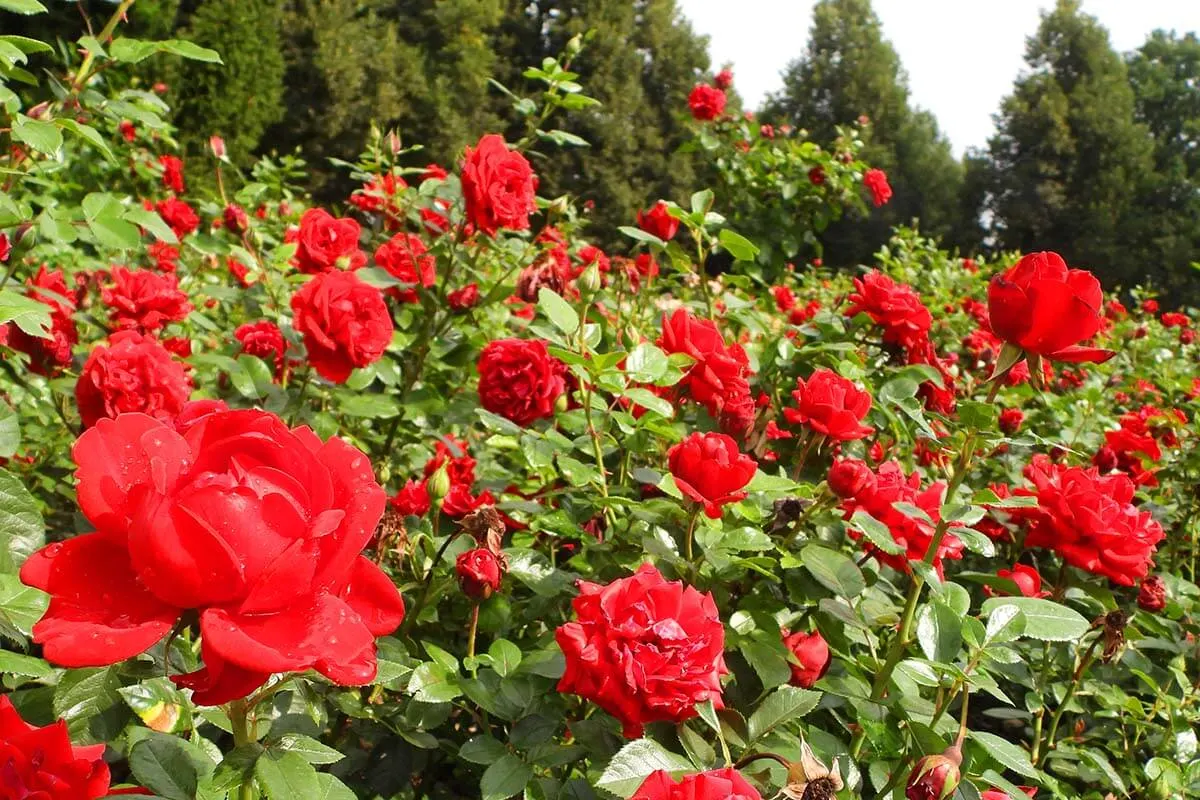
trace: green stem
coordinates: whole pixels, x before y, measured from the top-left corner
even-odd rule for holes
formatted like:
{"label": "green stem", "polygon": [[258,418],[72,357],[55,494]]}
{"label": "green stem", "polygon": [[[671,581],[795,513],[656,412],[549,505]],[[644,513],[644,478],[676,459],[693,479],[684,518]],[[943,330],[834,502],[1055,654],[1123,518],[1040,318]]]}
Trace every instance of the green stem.
{"label": "green stem", "polygon": [[1068,706],[1074,697],[1085,673],[1095,659],[1095,651],[1098,644],[1104,637],[1103,632],[1094,639],[1073,674],[1071,682],[1061,703],[1052,716],[1049,731],[1046,738],[1046,753],[1054,748],[1057,731],[1061,720]]}
{"label": "green stem", "polygon": [[420,614],[427,602],[436,568],[449,546],[462,530],[458,530],[448,535],[445,541],[438,550],[424,577],[422,591],[417,602],[406,616],[399,632],[402,636],[408,633]]}
{"label": "green stem", "polygon": [[[235,747],[240,747],[254,743],[254,720],[251,712],[252,706],[246,699],[229,702],[227,712],[231,724]],[[244,780],[239,787],[236,794],[237,800],[255,800],[256,795],[253,778],[248,776]]]}
{"label": "green stem", "polygon": [[[123,0],[95,39],[102,44],[108,42],[112,37],[118,24],[123,20],[127,11],[136,0]],[[88,50],[73,83],[73,88],[76,92],[85,85],[90,75],[91,69],[95,59],[95,54],[92,50]]]}
{"label": "green stem", "polygon": [[479,604],[476,602],[473,606],[469,626],[468,635],[467,658],[472,661],[470,671],[473,679],[478,671],[473,661],[476,649],[476,641],[479,617]]}
{"label": "green stem", "polygon": [[701,509],[697,508],[691,514],[685,536],[685,557],[689,564],[693,561],[693,542],[695,529]]}

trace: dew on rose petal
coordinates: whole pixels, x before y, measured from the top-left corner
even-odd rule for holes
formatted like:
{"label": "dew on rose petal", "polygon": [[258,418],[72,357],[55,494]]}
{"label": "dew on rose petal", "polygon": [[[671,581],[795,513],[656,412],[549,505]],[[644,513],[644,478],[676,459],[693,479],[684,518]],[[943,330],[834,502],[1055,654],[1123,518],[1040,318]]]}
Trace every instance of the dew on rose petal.
{"label": "dew on rose petal", "polygon": [[45,548],[44,553],[47,556],[52,558],[58,555],[63,548],[63,543],[53,543]]}

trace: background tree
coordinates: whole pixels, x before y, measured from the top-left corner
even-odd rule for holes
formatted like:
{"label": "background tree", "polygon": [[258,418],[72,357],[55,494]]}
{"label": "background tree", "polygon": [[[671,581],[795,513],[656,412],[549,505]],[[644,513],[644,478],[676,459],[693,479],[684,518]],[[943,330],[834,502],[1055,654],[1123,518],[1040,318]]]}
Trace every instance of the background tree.
{"label": "background tree", "polygon": [[926,233],[946,234],[955,222],[961,170],[931,114],[910,107],[907,80],[895,49],[883,37],[881,24],[868,0],[822,0],[815,5],[809,42],[804,55],[788,66],[782,90],[768,100],[764,116],[806,128],[816,142],[832,142],[838,125],[849,125],[865,114],[870,119],[863,159],[886,170],[895,193],[890,203],[866,219],[850,217],[830,227],[822,238],[826,248],[826,261],[832,264],[864,263],[887,238],[890,227],[919,217]]}
{"label": "background tree", "polygon": [[1110,46],[1106,30],[1094,18],[1081,12],[1077,0],[1060,0],[1054,10],[1043,15],[1038,32],[1027,40],[1026,57],[1029,72],[1021,77],[1002,104],[997,120],[998,132],[989,142],[990,159],[987,208],[993,214],[993,228],[999,247],[1026,251],[1048,249],[1061,252],[1070,264],[1091,267],[1111,284],[1143,282],[1148,275],[1161,281],[1162,265],[1152,262],[1136,236],[1135,213],[1141,182],[1152,168],[1152,140],[1134,118],[1134,97],[1123,60]]}

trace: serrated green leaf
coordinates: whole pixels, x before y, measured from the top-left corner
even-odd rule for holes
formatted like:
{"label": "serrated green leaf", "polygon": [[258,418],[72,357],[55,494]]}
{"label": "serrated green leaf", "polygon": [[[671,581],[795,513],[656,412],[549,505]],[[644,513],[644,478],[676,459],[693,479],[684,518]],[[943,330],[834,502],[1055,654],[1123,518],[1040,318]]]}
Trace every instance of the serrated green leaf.
{"label": "serrated green leaf", "polygon": [[544,287],[539,289],[538,296],[538,307],[559,330],[568,335],[575,333],[579,327],[580,321],[577,312],[558,294]]}
{"label": "serrated green leaf", "polygon": [[801,717],[812,711],[820,701],[823,693],[790,686],[781,686],[767,696],[750,717],[747,723],[747,734],[749,743],[755,742],[773,729],[790,721]]}
{"label": "serrated green leaf", "polygon": [[595,785],[621,798],[627,798],[634,793],[648,775],[658,770],[662,770],[675,774],[691,771],[695,768],[686,758],[666,750],[655,741],[648,739],[639,739],[627,744],[613,757]]}
{"label": "serrated green leaf", "polygon": [[1074,641],[1086,633],[1090,626],[1087,620],[1076,611],[1047,599],[1020,597],[997,597],[986,600],[982,607],[983,614],[990,615],[995,609],[1005,606],[1015,606],[1020,610],[1025,618],[1024,636],[1044,641]]}
{"label": "serrated green leaf", "polygon": [[36,500],[23,484],[20,478],[4,469],[0,469],[0,572],[15,572],[33,552],[45,544],[45,526]]}
{"label": "serrated green leaf", "polygon": [[484,772],[480,784],[482,800],[505,800],[523,791],[533,775],[531,767],[512,754],[505,753]]}
{"label": "serrated green leaf", "polygon": [[18,113],[13,118],[11,126],[11,135],[13,140],[26,144],[35,151],[49,155],[55,154],[63,144],[63,138],[60,131],[53,122],[33,119]]}

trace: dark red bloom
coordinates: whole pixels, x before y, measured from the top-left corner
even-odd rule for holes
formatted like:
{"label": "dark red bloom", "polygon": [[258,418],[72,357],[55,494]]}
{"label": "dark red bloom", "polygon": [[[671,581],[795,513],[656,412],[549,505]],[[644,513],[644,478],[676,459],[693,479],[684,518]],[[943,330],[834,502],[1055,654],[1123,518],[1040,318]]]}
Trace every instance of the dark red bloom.
{"label": "dark red bloom", "polygon": [[544,341],[509,338],[491,341],[482,351],[477,366],[479,377],[478,393],[482,407],[522,426],[528,426],[536,420],[553,416],[558,399],[565,390],[565,367],[561,362],[549,355]]}
{"label": "dark red bloom", "polygon": [[811,184],[817,186],[823,185],[826,180],[826,174],[822,166],[817,166],[811,167],[807,174]]}
{"label": "dark red bloom", "polygon": [[108,307],[110,321],[116,330],[136,330],[143,333],[155,333],[169,323],[182,321],[194,309],[185,293],[179,289],[177,277],[173,274],[165,274],[149,270],[130,270],[121,266],[114,266],[111,271],[113,283],[104,287],[101,293],[102,302]]}
{"label": "dark red bloom", "polygon": [[434,285],[436,277],[436,266],[434,257],[430,255],[423,241],[416,235],[409,233],[398,233],[378,248],[374,255],[375,263],[404,284],[410,284],[411,288],[392,287],[387,293],[403,303],[414,303],[418,301],[417,287],[429,288]]}
{"label": "dark red bloom", "polygon": [[688,98],[688,106],[694,118],[699,121],[713,121],[722,115],[725,109],[727,98],[725,92],[718,88],[707,84],[698,84],[691,91]]}
{"label": "dark red bloom", "polygon": [[874,428],[861,424],[871,406],[871,397],[869,393],[859,388],[851,381],[825,368],[820,368],[813,373],[806,382],[803,378],[797,378],[797,389],[791,393],[797,407],[783,409],[784,418],[790,423],[805,426],[817,433],[835,441],[848,441],[862,438],[874,432]]}
{"label": "dark red bloom", "polygon": [[1141,581],[1137,597],[1138,606],[1143,610],[1153,613],[1161,612],[1165,607],[1167,598],[1165,584],[1160,576],[1147,576]]}
{"label": "dark red bloom", "polygon": [[0,327],[7,335],[6,344],[13,349],[29,355],[29,368],[38,374],[47,375],[53,374],[71,364],[73,348],[78,341],[78,331],[73,316],[76,309],[75,295],[68,287],[62,270],[47,270],[43,264],[34,276],[27,281],[27,295],[50,307],[50,338],[37,337],[26,333],[13,323]]}
{"label": "dark red bloom", "polygon": [[1024,414],[1019,408],[1005,408],[999,415],[998,423],[1001,431],[1009,435],[1016,433],[1020,428],[1024,420]]}
{"label": "dark red bloom", "polygon": [[905,792],[906,800],[946,800],[954,795],[961,779],[959,766],[962,757],[956,754],[949,757],[943,754],[925,756],[918,761],[909,776]]}
{"label": "dark red bloom", "polygon": [[[1042,590],[1042,578],[1039,572],[1033,567],[1022,564],[1014,564],[1011,570],[1007,569],[1001,569],[997,571],[997,577],[1009,579],[1015,583],[1021,595],[1027,597],[1044,598],[1050,596],[1051,592]],[[985,587],[985,592],[989,595],[997,594],[1002,596],[1006,592],[994,591],[989,587]]]}
{"label": "dark red bloom", "polygon": [[710,415],[722,422],[722,427],[733,433],[742,433],[753,421],[754,407],[747,378],[749,374],[749,360],[740,345],[726,345],[721,333],[713,322],[695,317],[686,308],[680,308],[662,321],[662,334],[657,343],[667,353],[685,353],[696,361],[679,384],[697,402],[705,406]]}
{"label": "dark red bloom", "polygon": [[157,161],[162,170],[161,177],[163,186],[179,195],[185,191],[185,184],[183,172],[183,163],[180,158],[170,155],[160,155]]}
{"label": "dark red bloom", "polygon": [[784,629],[783,634],[784,645],[795,659],[789,665],[791,672],[790,684],[804,688],[811,688],[827,671],[831,661],[829,647],[819,632],[808,633],[801,631],[789,633]]}
{"label": "dark red bloom", "polygon": [[275,673],[316,670],[340,686],[370,683],[376,672],[375,637],[392,632],[403,618],[403,603],[391,579],[360,552],[374,533],[387,501],[364,454],[337,437],[323,442],[307,428],[291,429],[273,414],[253,410],[217,411],[200,415],[181,431],[143,414],[125,414],[87,430],[74,445],[79,507],[97,531],[44,547],[28,559],[20,571],[22,581],[51,594],[50,606],[32,632],[50,662],[70,667],[111,665],[143,652],[164,638],[187,611],[199,616],[204,669],[172,678],[194,692],[197,703],[211,706],[246,696]]}
{"label": "dark red bloom", "polygon": [[480,300],[480,294],[476,283],[471,283],[459,289],[449,292],[447,296],[447,304],[452,310],[459,311],[467,310],[477,305]]}
{"label": "dark red bloom", "polygon": [[897,283],[877,269],[862,277],[854,279],[855,291],[849,296],[850,306],[845,313],[851,317],[863,312],[884,329],[883,341],[909,349],[915,349],[926,340],[933,318],[911,286]]}
{"label": "dark red bloom", "polygon": [[360,226],[357,221],[349,218],[336,218],[323,209],[310,207],[301,217],[294,263],[298,270],[307,274],[314,274],[337,269],[356,269],[366,264],[366,254],[359,249]]}
{"label": "dark red bloom", "polygon": [[309,361],[323,377],[335,383],[344,383],[354,369],[364,367],[379,360],[390,343],[393,335],[393,322],[381,292],[358,278],[353,272],[335,270],[314,275],[292,298],[293,326],[303,335]]}
{"label": "dark red bloom", "polygon": [[733,768],[727,767],[720,769],[684,776],[677,782],[665,770],[657,770],[646,777],[629,800],[761,800],[760,793]]}
{"label": "dark red bloom", "polygon": [[411,478],[389,502],[394,509],[402,515],[423,516],[431,509],[431,499],[427,489],[426,481],[418,481]]}
{"label": "dark red bloom", "polygon": [[121,331],[109,336],[108,345],[96,345],[83,367],[75,388],[76,402],[85,428],[94,425],[98,420],[129,412],[141,412],[165,421],[172,420],[184,406],[192,390],[192,382],[183,364],[179,362],[154,338],[134,331]]}
{"label": "dark red bloom", "polygon": [[228,203],[223,210],[223,221],[227,229],[232,233],[239,236],[245,233],[249,227],[249,219],[245,210],[240,206],[234,203]]}
{"label": "dark red bloom", "polygon": [[280,328],[270,321],[264,320],[258,322],[242,324],[235,331],[235,337],[241,345],[243,353],[259,358],[269,364],[273,364],[276,380],[282,375],[285,365],[285,358],[287,343]]}
{"label": "dark red bloom", "polygon": [[529,215],[536,211],[535,199],[538,181],[529,163],[521,153],[510,150],[502,135],[488,134],[481,138],[476,147],[466,149],[461,178],[462,188],[468,218],[477,229],[491,236],[495,235],[499,229],[525,230],[529,229]]}
{"label": "dark red bloom", "polygon": [[724,628],[711,594],[703,594],[679,581],[667,582],[653,565],[643,564],[635,574],[604,586],[580,580],[578,596],[571,602],[578,620],[564,624],[556,630],[556,638],[567,663],[557,691],[575,694],[593,702],[622,722],[626,738],[640,737],[645,723],[657,721],[679,722],[696,716],[695,705],[710,699],[717,708],[722,708],[720,677],[728,672],[724,660]]}
{"label": "dark red bloom", "polygon": [[456,572],[461,589],[468,597],[486,599],[500,588],[504,571],[503,565],[497,555],[487,548],[475,548],[459,555],[456,561]]}
{"label": "dark red bloom", "polygon": [[723,505],[743,499],[746,495],[745,488],[757,472],[757,464],[753,458],[740,452],[735,441],[726,434],[711,433],[693,433],[668,451],[669,468],[679,489],[686,498],[702,506],[707,516],[714,519],[721,518]]}
{"label": "dark red bloom", "polygon": [[660,200],[647,211],[637,211],[637,226],[661,240],[666,241],[672,239],[676,234],[681,222],[670,214],[670,206],[664,201]]}
{"label": "dark red bloom", "polygon": [[875,482],[875,474],[864,461],[852,458],[838,460],[833,463],[828,473],[827,480],[830,490],[839,497],[845,499],[854,498],[863,493],[873,490]]}
{"label": "dark red bloom", "polygon": [[718,72],[714,78],[714,85],[722,91],[727,90],[732,86],[734,77],[732,71],[726,68]]}
{"label": "dark red bloom", "polygon": [[182,239],[199,228],[200,220],[190,205],[180,199],[173,197],[156,203],[156,209],[162,218],[175,234],[178,239]]}

